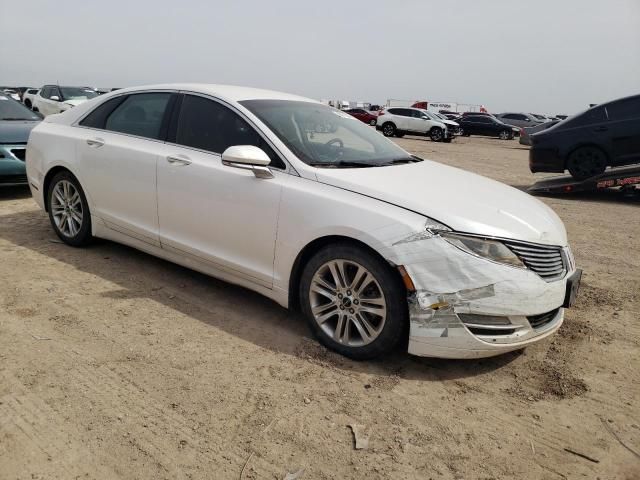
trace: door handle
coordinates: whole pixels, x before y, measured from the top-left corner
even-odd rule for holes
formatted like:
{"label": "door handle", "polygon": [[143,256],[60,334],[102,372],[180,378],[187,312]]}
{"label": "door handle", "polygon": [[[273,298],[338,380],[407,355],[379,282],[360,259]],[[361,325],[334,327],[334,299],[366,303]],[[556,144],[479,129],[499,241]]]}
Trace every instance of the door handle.
{"label": "door handle", "polygon": [[89,146],[97,148],[102,146],[106,143],[105,142],[103,139],[99,138],[96,138],[92,139],[87,139],[86,142]]}
{"label": "door handle", "polygon": [[600,126],[600,127],[593,128],[595,132],[603,132],[608,130],[608,127],[604,126]]}
{"label": "door handle", "polygon": [[183,156],[167,156],[166,158],[167,162],[171,164],[171,165],[182,166],[186,166],[191,164],[192,163],[187,157]]}

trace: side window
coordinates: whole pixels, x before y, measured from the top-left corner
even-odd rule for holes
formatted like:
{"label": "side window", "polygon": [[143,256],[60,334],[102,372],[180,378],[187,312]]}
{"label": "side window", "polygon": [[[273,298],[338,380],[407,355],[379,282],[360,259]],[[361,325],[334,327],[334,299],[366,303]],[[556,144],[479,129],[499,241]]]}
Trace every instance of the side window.
{"label": "side window", "polygon": [[513,114],[505,114],[507,115],[503,115],[502,117],[508,119],[516,119],[517,117],[517,115]]}
{"label": "side window", "polygon": [[592,108],[572,119],[567,122],[567,126],[574,127],[578,127],[590,125],[595,123],[599,123],[604,122],[607,120],[606,112],[604,107],[601,106]]}
{"label": "side window", "polygon": [[126,99],[126,96],[118,96],[120,97],[113,98],[105,102],[100,105],[87,115],[84,119],[79,122],[79,125],[92,128],[103,129],[105,128],[105,124],[108,117],[115,108]]}
{"label": "side window", "polygon": [[388,109],[387,112],[394,115],[399,115],[398,110],[400,109],[391,108],[393,109]]}
{"label": "side window", "polygon": [[107,118],[104,127],[107,130],[154,139],[159,139],[163,118],[171,93],[141,93],[128,96]]}
{"label": "side window", "polygon": [[48,99],[50,95],[51,87],[45,86],[47,87],[43,87],[41,94],[42,97]]}
{"label": "side window", "polygon": [[422,118],[423,114],[424,116],[423,112],[422,112],[418,110],[411,110],[411,116],[415,118]]}
{"label": "side window", "polygon": [[182,103],[176,134],[176,143],[182,145],[209,151],[213,153],[222,154],[228,147],[236,145],[252,145],[261,148],[270,158],[272,167],[284,169],[285,164],[260,135],[256,132],[254,128],[233,111],[217,102],[198,96],[186,95]]}
{"label": "side window", "polygon": [[606,106],[608,116],[609,120],[614,121],[624,120],[636,118],[640,118],[640,96],[632,98],[614,102]]}
{"label": "side window", "polygon": [[474,121],[475,121],[478,123],[483,123],[485,124],[492,123],[489,118],[483,116],[480,116],[476,117]]}

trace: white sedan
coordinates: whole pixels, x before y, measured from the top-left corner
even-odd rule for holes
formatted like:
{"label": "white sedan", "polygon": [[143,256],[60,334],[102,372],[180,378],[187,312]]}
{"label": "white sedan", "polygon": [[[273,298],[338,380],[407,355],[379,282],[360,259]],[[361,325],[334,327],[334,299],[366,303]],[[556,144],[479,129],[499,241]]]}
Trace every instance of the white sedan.
{"label": "white sedan", "polygon": [[276,92],[229,86],[181,84],[132,88],[101,96],[58,115],[48,117],[32,131],[27,148],[27,174],[33,198],[48,212],[55,233],[70,246],[84,246],[94,237],[110,239],[259,292],[285,307],[301,310],[315,336],[327,347],[358,360],[380,356],[407,340],[410,354],[455,358],[477,358],[523,348],[556,332],[563,320],[563,309],[572,303],[582,274],[574,265],[564,226],[552,210],[529,195],[489,179],[413,156],[349,115],[306,98]]}

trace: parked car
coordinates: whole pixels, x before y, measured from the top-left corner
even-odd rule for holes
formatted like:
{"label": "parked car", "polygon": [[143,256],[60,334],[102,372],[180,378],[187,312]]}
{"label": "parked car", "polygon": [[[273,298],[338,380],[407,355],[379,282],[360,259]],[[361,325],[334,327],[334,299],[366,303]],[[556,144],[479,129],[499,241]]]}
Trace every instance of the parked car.
{"label": "parked car", "polygon": [[[355,359],[375,358],[394,349],[408,333],[410,354],[454,358],[479,358],[519,349],[553,334],[563,322],[563,309],[573,303],[581,272],[575,268],[563,223],[549,207],[523,192],[475,174],[416,157],[343,112],[299,96],[248,88],[213,85],[176,84],[124,89],[47,118],[32,131],[27,150],[27,171],[31,191],[37,204],[48,212],[53,230],[63,242],[76,247],[87,245],[94,236],[110,239],[259,292],[283,306],[301,310],[312,332],[327,347]],[[314,124],[334,124],[334,133],[318,134]]]}
{"label": "parked car", "polygon": [[347,113],[353,116],[364,123],[375,127],[377,118],[377,113],[358,108],[351,109],[343,110]]}
{"label": "parked car", "polygon": [[470,116],[486,116],[494,118],[496,118],[496,116],[495,115],[488,112],[476,112],[466,111],[468,112],[464,112],[460,115],[463,117]]}
{"label": "parked car", "polygon": [[429,136],[432,141],[441,142],[439,141],[451,142],[453,136],[453,132],[447,129],[445,124],[441,121],[434,120],[426,114],[424,110],[415,108],[410,108],[392,107],[381,111],[378,116],[377,121],[376,128],[382,131],[385,136],[389,137],[391,136],[402,137],[406,134]]}
{"label": "parked car", "polygon": [[532,147],[530,151],[529,163],[531,172],[563,172],[567,170],[576,179],[583,180],[603,173],[608,166],[617,166],[640,163],[640,94],[598,105],[565,120],[546,130],[531,136]]}
{"label": "parked car", "polygon": [[458,134],[459,130],[459,125],[457,122],[450,120],[445,116],[438,113],[426,110],[422,111],[433,120],[437,122],[442,122],[453,135]]}
{"label": "parked car", "polygon": [[458,121],[460,134],[464,136],[476,135],[480,135],[498,137],[503,140],[511,140],[519,132],[518,128],[504,123],[498,119],[485,115],[470,115],[461,117]]}
{"label": "parked car", "polygon": [[33,102],[33,110],[37,111],[46,116],[63,112],[80,104],[90,99],[97,97],[98,93],[93,89],[89,87],[76,87],[52,85],[44,85],[35,96]]}
{"label": "parked car", "polygon": [[28,89],[24,92],[22,100],[25,106],[26,106],[31,109],[33,108],[35,98],[38,93],[39,89],[35,88],[33,89]]}
{"label": "parked car", "polygon": [[560,122],[560,120],[555,120],[542,123],[532,127],[525,127],[520,129],[520,136],[519,143],[525,145],[531,145],[531,140],[530,136],[535,133],[545,130],[551,127]]}
{"label": "parked car", "polygon": [[13,99],[13,100],[20,101],[20,96],[18,90],[11,88],[4,88],[0,93],[1,95],[9,97]]}
{"label": "parked car", "polygon": [[41,117],[7,95],[0,93],[0,186],[26,184],[25,157],[26,146],[30,131],[40,122]]}
{"label": "parked car", "polygon": [[535,126],[543,122],[531,114],[519,113],[502,113],[495,116],[497,119],[505,123],[518,127],[528,127]]}

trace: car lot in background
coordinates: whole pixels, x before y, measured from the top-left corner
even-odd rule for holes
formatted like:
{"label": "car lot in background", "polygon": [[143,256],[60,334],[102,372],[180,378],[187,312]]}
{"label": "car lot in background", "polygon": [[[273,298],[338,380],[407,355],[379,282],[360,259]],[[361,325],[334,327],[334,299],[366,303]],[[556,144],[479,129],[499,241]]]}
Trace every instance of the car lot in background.
{"label": "car lot in background", "polygon": [[499,120],[507,124],[512,125],[518,127],[529,127],[536,126],[544,121],[539,119],[534,116],[535,115],[523,113],[502,113],[494,116]]}
{"label": "car lot in background", "polygon": [[406,134],[428,136],[433,141],[440,142],[438,141],[451,142],[455,133],[447,127],[442,121],[433,119],[421,109],[406,107],[391,107],[380,111],[377,120],[376,128],[381,131],[387,137],[395,136],[400,138]]}
{"label": "car lot in background", "polygon": [[38,91],[33,100],[33,110],[39,112],[44,116],[60,113],[70,109],[90,99],[97,97],[98,93],[93,89],[89,87],[79,87],[52,85],[45,85]]}
{"label": "car lot in background", "polygon": [[31,109],[32,109],[34,104],[34,100],[40,90],[37,88],[29,88],[24,92],[22,100],[25,105],[26,106]]}
{"label": "car lot in background", "polygon": [[520,130],[514,126],[506,124],[489,115],[467,115],[462,117],[457,121],[460,133],[464,136],[477,135],[497,137],[503,140],[508,140],[513,139],[516,134]]}
{"label": "car lot in background", "polygon": [[520,134],[519,143],[525,145],[531,145],[531,140],[530,135],[534,134],[550,128],[560,122],[560,120],[555,120],[542,123],[532,127],[525,127],[520,129]]}
{"label": "car lot in background", "polygon": [[21,100],[20,95],[18,90],[13,88],[3,88],[0,92],[3,95],[11,98],[14,100],[19,101]]}
{"label": "car lot in background", "polygon": [[0,92],[0,187],[9,185],[26,184],[25,158],[26,146],[31,130],[41,121],[41,116],[27,108],[19,102],[5,95]]}
{"label": "car lot in background", "polygon": [[598,105],[567,119],[544,131],[535,134],[531,137],[532,147],[530,151],[530,171],[535,172],[563,172],[567,169],[574,178],[581,180],[603,173],[608,166],[616,166],[640,163],[640,94]]}
{"label": "car lot in background", "polygon": [[350,109],[347,109],[343,111],[353,116],[364,123],[368,124],[375,127],[378,115],[376,111],[369,111],[364,109],[358,108],[354,108]]}

